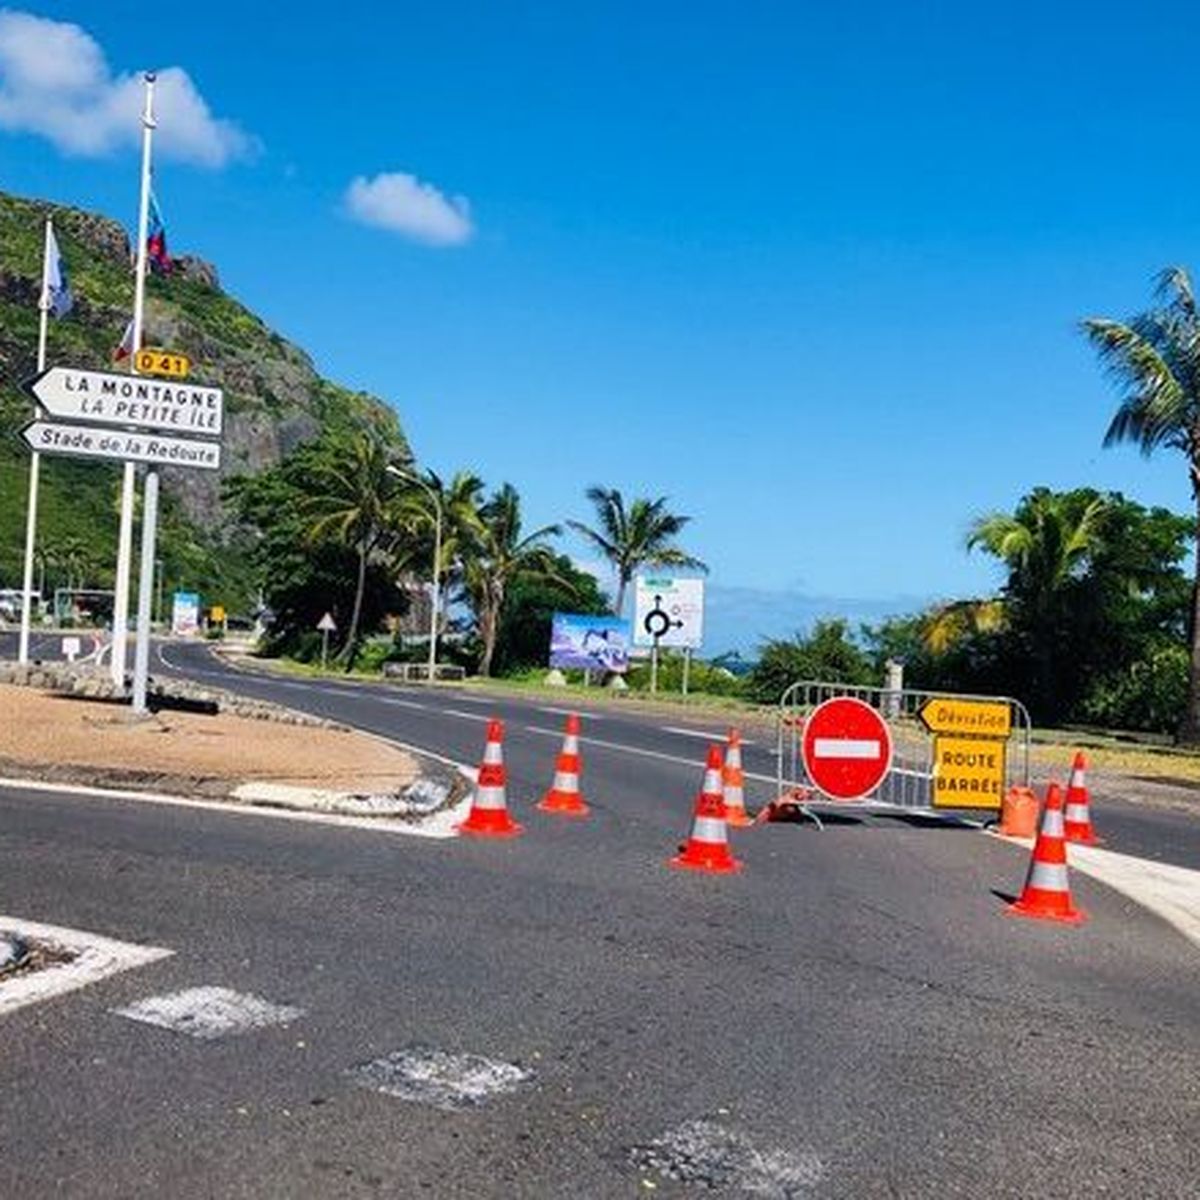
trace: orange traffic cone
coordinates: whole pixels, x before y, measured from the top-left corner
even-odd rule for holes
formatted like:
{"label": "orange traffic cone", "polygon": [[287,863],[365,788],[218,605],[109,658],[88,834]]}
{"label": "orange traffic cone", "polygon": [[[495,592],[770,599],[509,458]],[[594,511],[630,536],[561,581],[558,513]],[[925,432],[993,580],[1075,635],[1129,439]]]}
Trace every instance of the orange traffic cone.
{"label": "orange traffic cone", "polygon": [[709,751],[701,791],[696,804],[693,827],[689,840],[678,855],[669,861],[670,866],[715,873],[731,873],[741,869],[742,864],[733,858],[729,850],[722,792],[722,754],[720,745],[713,744]]}
{"label": "orange traffic cone", "polygon": [[726,815],[726,821],[729,826],[744,827],[753,824],[745,808],[744,795],[744,773],[742,765],[741,739],[740,732],[736,729],[731,729],[729,734],[722,777],[722,786]]}
{"label": "orange traffic cone", "polygon": [[466,820],[455,826],[460,833],[482,836],[503,837],[515,836],[523,832],[523,827],[509,816],[506,805],[506,777],[502,751],[503,726],[499,720],[493,719],[488,722],[485,754],[480,767],[471,810]]}
{"label": "orange traffic cone", "polygon": [[1070,893],[1065,841],[1063,831],[1062,795],[1059,784],[1053,781],[1049,786],[1040,830],[1035,843],[1028,873],[1022,894],[1007,910],[1008,914],[1077,923],[1085,919],[1086,913],[1074,907]]}
{"label": "orange traffic cone", "polygon": [[1085,780],[1086,760],[1083,752],[1076,752],[1067,791],[1064,821],[1064,833],[1067,841],[1090,845],[1100,844],[1101,840],[1096,834],[1090,817],[1090,796]]}
{"label": "orange traffic cone", "polygon": [[579,751],[580,717],[576,714],[570,714],[567,718],[562,748],[557,758],[554,778],[551,787],[537,806],[542,811],[571,816],[582,817],[588,815],[589,809],[580,792],[581,761]]}

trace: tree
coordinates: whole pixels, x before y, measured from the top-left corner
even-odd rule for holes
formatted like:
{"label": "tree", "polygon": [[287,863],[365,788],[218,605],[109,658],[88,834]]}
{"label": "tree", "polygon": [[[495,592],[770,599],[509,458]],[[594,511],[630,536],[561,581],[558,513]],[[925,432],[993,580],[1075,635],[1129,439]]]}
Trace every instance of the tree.
{"label": "tree", "polygon": [[1027,684],[1028,701],[1042,720],[1059,718],[1071,690],[1062,664],[1078,669],[1078,662],[1064,653],[1073,617],[1070,585],[1084,576],[1098,547],[1109,500],[1094,492],[1055,493],[1041,486],[1023,498],[1013,514],[993,513],[975,519],[966,540],[968,549],[981,548],[998,559],[1009,569],[1004,591],[1005,623],[1032,667]]}
{"label": "tree", "polygon": [[612,564],[617,580],[614,613],[621,614],[628,585],[637,570],[644,566],[688,568],[707,572],[707,565],[677,546],[673,541],[688,523],[691,518],[668,512],[666,497],[633,499],[627,509],[620,490],[593,486],[585,493],[596,509],[598,529],[572,519],[568,525],[587,539]]}
{"label": "tree", "polygon": [[761,648],[758,661],[746,678],[747,693],[754,699],[765,704],[776,704],[788,686],[803,679],[857,685],[868,685],[878,682],[870,658],[849,636],[847,621],[840,619],[817,621],[810,635],[797,634],[793,639],[769,639]]}
{"label": "tree", "polygon": [[313,537],[309,500],[324,484],[330,472],[344,454],[344,434],[336,431],[297,448],[277,465],[258,475],[238,477],[227,482],[224,494],[239,522],[239,533],[251,546],[250,555],[266,605],[273,614],[268,645],[272,651],[306,656],[320,645],[313,629],[324,613],[329,611],[344,630],[358,600],[361,628],[376,628],[386,613],[404,612],[407,600],[396,586],[393,570],[382,554],[374,554],[368,561],[361,597],[357,595],[359,561],[356,549],[331,528]]}
{"label": "tree", "polygon": [[563,582],[556,569],[554,553],[545,544],[545,539],[562,532],[557,525],[548,525],[522,537],[519,494],[511,484],[504,483],[478,511],[478,528],[464,546],[463,592],[473,612],[482,647],[479,669],[484,676],[490,675],[498,641],[501,616],[510,585],[518,578]]}
{"label": "tree", "polygon": [[546,666],[554,612],[561,611],[604,616],[609,610],[608,599],[600,589],[594,576],[575,567],[566,555],[555,555],[553,559],[554,578],[517,574],[508,589],[501,615],[494,668],[500,674],[522,667]]}
{"label": "tree", "polygon": [[317,461],[313,482],[316,488],[303,505],[308,521],[306,539],[314,545],[330,534],[356,554],[356,580],[353,604],[345,639],[337,655],[349,671],[358,643],[368,564],[393,527],[395,516],[393,504],[397,491],[397,480],[387,469],[395,460],[396,448],[375,428],[364,428],[335,443],[330,454]]}
{"label": "tree", "polygon": [[[1200,324],[1192,282],[1187,270],[1172,266],[1160,274],[1156,294],[1159,305],[1125,322],[1095,317],[1083,322],[1083,330],[1122,395],[1104,438],[1106,446],[1132,441],[1148,456],[1161,446],[1181,452],[1186,458],[1200,533]],[[1190,664],[1186,705],[1176,732],[1179,742],[1193,745],[1200,744],[1200,555],[1196,563],[1190,620]]]}

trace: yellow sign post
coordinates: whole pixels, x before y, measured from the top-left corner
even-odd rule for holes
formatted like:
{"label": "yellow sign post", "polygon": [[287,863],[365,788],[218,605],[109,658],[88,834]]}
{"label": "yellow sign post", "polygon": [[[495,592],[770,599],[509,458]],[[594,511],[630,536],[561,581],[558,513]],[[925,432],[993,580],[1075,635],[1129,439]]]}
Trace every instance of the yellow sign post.
{"label": "yellow sign post", "polygon": [[185,355],[157,348],[145,348],[138,351],[135,358],[135,368],[140,373],[182,379],[188,376],[190,369],[190,361]]}
{"label": "yellow sign post", "polygon": [[926,701],[919,711],[920,719],[929,731],[937,735],[951,735],[967,738],[1008,738],[1012,730],[1012,713],[1010,704],[1003,701],[972,700],[949,697],[933,697]]}
{"label": "yellow sign post", "polygon": [[1005,787],[1007,742],[998,738],[974,738],[939,735],[934,741],[933,807],[1000,809]]}

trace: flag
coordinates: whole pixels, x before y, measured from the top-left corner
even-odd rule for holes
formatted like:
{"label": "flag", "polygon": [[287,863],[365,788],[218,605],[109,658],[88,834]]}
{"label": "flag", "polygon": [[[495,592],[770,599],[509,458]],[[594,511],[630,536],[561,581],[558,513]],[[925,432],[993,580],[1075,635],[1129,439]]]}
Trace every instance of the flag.
{"label": "flag", "polygon": [[131,319],[127,324],[120,343],[113,351],[112,358],[114,362],[119,362],[129,357],[133,351],[134,331],[133,321]]}
{"label": "flag", "polygon": [[165,226],[153,191],[151,191],[149,199],[148,228],[146,249],[148,266],[151,272],[162,275],[169,274],[173,264],[168,252]]}
{"label": "flag", "polygon": [[46,253],[44,306],[58,318],[65,316],[73,306],[74,300],[65,263],[62,257],[52,226],[48,230]]}

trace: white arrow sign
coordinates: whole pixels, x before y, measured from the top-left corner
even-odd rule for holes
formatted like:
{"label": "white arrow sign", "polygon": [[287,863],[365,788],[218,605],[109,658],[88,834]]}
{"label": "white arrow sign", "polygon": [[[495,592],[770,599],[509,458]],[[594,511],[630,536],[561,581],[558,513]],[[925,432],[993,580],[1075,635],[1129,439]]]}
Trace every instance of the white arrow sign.
{"label": "white arrow sign", "polygon": [[223,391],[218,388],[139,376],[55,366],[26,385],[48,416],[145,429],[160,429],[202,436],[220,436],[223,418]]}
{"label": "white arrow sign", "polygon": [[21,435],[31,448],[42,453],[71,455],[88,458],[143,462],[157,466],[169,466],[216,470],[220,468],[220,443],[170,437],[149,433],[140,433],[38,421],[26,426]]}
{"label": "white arrow sign", "polygon": [[324,632],[334,632],[337,628],[336,624],[330,613],[326,612],[316,625],[317,630]]}

